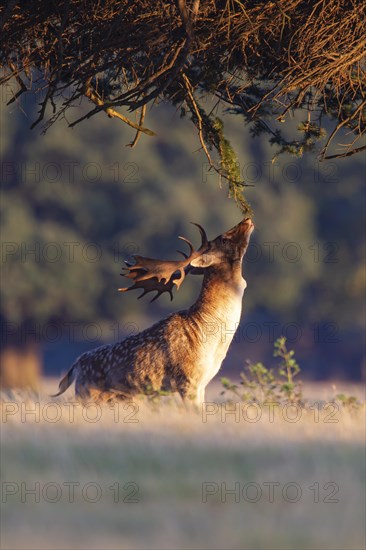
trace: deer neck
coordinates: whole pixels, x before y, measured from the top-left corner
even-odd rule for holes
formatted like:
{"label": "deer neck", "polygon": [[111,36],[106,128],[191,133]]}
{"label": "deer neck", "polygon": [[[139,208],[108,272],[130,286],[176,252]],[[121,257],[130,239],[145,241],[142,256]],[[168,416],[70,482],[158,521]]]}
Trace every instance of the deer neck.
{"label": "deer neck", "polygon": [[246,282],[243,278],[241,272],[241,261],[237,261],[230,265],[224,264],[206,269],[200,294],[194,305],[190,308],[189,313],[192,319],[199,324],[206,323],[211,323],[224,324],[230,331],[235,330],[240,320],[243,294],[246,287]]}

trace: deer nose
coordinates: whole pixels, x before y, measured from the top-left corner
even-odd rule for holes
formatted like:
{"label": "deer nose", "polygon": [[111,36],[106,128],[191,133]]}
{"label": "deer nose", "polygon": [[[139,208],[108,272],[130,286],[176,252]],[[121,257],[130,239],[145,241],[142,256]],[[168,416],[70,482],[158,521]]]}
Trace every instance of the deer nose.
{"label": "deer nose", "polygon": [[250,228],[253,227],[254,229],[254,224],[252,220],[250,219],[252,218],[247,218],[243,220],[243,223],[248,227],[246,228]]}

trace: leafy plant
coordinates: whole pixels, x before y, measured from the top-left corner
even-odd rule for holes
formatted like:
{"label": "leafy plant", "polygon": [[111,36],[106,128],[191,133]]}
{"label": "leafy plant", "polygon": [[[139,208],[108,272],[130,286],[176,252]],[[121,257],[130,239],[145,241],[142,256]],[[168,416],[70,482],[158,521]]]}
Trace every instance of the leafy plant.
{"label": "leafy plant", "polygon": [[301,383],[293,381],[300,371],[300,368],[294,357],[295,353],[294,350],[287,350],[285,337],[279,337],[274,344],[274,356],[279,357],[281,361],[278,373],[282,377],[279,381],[280,387],[280,392],[291,401],[300,401],[302,397]]}
{"label": "leafy plant", "polygon": [[[295,358],[295,354],[294,350],[287,350],[286,337],[279,337],[274,344],[274,351],[273,356],[279,358],[280,362],[277,368],[268,368],[260,362],[256,363],[247,362],[247,367],[240,375],[240,385],[236,384],[226,377],[221,378],[223,389],[221,395],[228,393],[237,397],[242,401],[246,401],[259,403],[272,402],[280,403],[287,402],[294,403],[301,406],[309,406],[314,407],[314,402],[309,402],[303,398],[302,389],[302,382],[296,379],[301,370]],[[366,406],[365,403],[360,401],[356,396],[340,393],[334,396],[334,401],[339,402],[341,406],[351,412],[355,412]],[[321,408],[323,403],[317,402]]]}
{"label": "leafy plant", "polygon": [[302,403],[302,382],[294,379],[300,372],[300,368],[294,356],[296,352],[287,349],[285,337],[279,337],[274,344],[274,351],[273,355],[280,358],[280,363],[277,369],[268,368],[260,362],[256,363],[252,363],[248,361],[246,370],[240,374],[242,388],[232,382],[227,378],[222,378],[221,382],[224,388],[220,395],[230,392],[243,401],[251,401],[258,402],[272,401],[281,402],[286,400],[291,402]]}
{"label": "leafy plant", "polygon": [[364,404],[360,402],[356,396],[344,394],[342,393],[336,395],[335,398],[338,402],[340,402],[343,407],[351,411],[355,411],[360,409]]}

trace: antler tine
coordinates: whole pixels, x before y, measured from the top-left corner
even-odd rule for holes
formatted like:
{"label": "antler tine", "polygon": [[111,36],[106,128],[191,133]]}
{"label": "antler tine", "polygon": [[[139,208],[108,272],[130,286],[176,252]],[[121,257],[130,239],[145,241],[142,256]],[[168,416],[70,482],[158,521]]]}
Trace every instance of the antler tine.
{"label": "antler tine", "polygon": [[[184,241],[189,245],[190,249],[190,255],[191,257],[194,251],[194,248],[192,244],[189,240],[184,237],[181,236],[177,238],[179,238]],[[182,251],[177,249],[176,251],[180,254],[186,259],[190,258],[189,257],[188,254]]]}
{"label": "antler tine", "polygon": [[[171,302],[173,300],[173,296],[172,292],[174,285],[173,281],[169,281],[165,284],[154,279],[142,280],[144,281],[135,280],[133,285],[129,287],[119,288],[118,291],[120,292],[124,292],[137,289],[142,289],[143,291],[138,298],[139,300],[149,292],[156,291],[156,295],[152,299],[150,303],[154,301],[161,295],[165,292],[169,293]],[[142,273],[142,270],[136,270],[136,272],[131,272],[127,275],[121,272],[121,275],[128,278],[134,278],[138,277],[139,273],[138,272]]]}
{"label": "antler tine", "polygon": [[183,256],[183,257],[187,259],[188,258],[188,254],[186,254],[186,253],[182,251],[177,249],[176,252],[177,252]]}
{"label": "antler tine", "polygon": [[[190,249],[190,255],[191,257],[194,252],[194,248],[192,243],[186,238],[182,236],[177,237],[187,243]],[[187,258],[189,257],[187,256],[186,256]]]}
{"label": "antler tine", "polygon": [[206,233],[203,227],[199,224],[194,222],[189,222],[194,225],[199,229],[201,236],[201,247],[207,246],[209,241],[208,240]]}

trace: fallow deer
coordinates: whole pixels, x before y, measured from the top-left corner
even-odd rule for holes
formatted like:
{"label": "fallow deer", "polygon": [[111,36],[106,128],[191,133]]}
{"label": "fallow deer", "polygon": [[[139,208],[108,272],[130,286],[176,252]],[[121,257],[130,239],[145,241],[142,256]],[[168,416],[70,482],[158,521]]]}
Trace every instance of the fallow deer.
{"label": "fallow deer", "polygon": [[200,405],[204,400],[206,386],[219,370],[238,326],[241,314],[243,293],[247,285],[242,275],[242,262],[254,225],[250,218],[246,218],[227,232],[209,242],[203,228],[198,223],[202,241],[199,249],[195,251],[191,242],[180,236],[190,246],[190,255],[183,253],[184,259],[176,261],[157,260],[136,255],[134,264],[127,263],[124,275],[133,281],[133,285],[120,291],[143,289],[142,296],[151,291],[157,292],[153,300],[167,291],[173,299],[172,291],[175,286],[179,288],[187,274],[203,274],[203,284],[197,301],[187,310],[174,313],[149,328],[118,343],[101,346],[80,356],[59,384],[59,391],[54,397],[60,395],[75,381],[76,396],[99,400],[130,399],[137,394],[153,391],[178,391],[184,400],[191,400]]}

